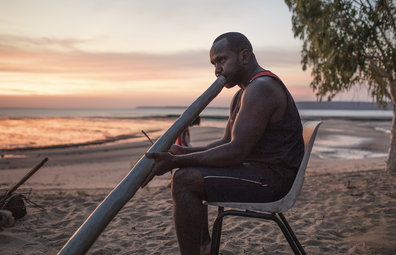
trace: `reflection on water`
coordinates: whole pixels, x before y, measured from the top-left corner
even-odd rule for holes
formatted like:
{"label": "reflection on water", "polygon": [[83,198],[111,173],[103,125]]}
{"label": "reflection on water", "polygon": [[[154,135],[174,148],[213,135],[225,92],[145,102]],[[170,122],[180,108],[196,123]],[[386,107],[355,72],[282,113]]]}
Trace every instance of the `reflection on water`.
{"label": "reflection on water", "polygon": [[312,153],[322,158],[329,159],[358,159],[367,158],[386,157],[388,153],[382,153],[364,150],[356,149],[353,147],[357,147],[361,144],[372,140],[374,138],[368,138],[352,136],[340,135],[327,135],[329,136],[318,137],[315,142]]}
{"label": "reflection on water", "polygon": [[150,131],[168,129],[174,120],[170,119],[162,119],[158,120],[154,119],[119,119],[97,118],[72,118],[44,117],[42,118],[14,118],[0,119],[0,149],[20,148],[69,144],[78,144],[104,140],[111,140],[118,137],[127,137],[137,135],[141,136],[141,130]]}
{"label": "reflection on water", "polygon": [[391,132],[392,131],[388,128],[376,127],[375,130],[386,133],[386,134],[390,134]]}
{"label": "reflection on water", "polygon": [[[57,145],[96,145],[98,141],[117,142],[135,141],[141,139],[147,139],[142,135],[141,130],[148,132],[153,138],[158,137],[174,123],[176,119],[175,117],[150,118],[146,117],[142,118],[127,118],[121,117],[117,118],[95,117],[9,117],[5,118],[0,118],[0,150],[18,148],[43,147],[49,147]],[[372,138],[333,134],[331,135],[318,135],[312,152],[321,158],[338,159],[356,159],[380,157],[386,157],[387,153],[383,153],[359,149],[360,144],[370,142]],[[390,122],[367,121],[359,125],[369,126],[374,130],[388,134],[390,133]],[[225,128],[226,124],[226,119],[201,118],[201,126]],[[329,127],[322,127],[319,132],[324,131],[328,133],[347,133],[348,125],[329,125]],[[18,157],[8,152],[2,151],[2,158],[13,157]],[[149,132],[154,130],[158,132]],[[134,138],[137,136],[141,138]]]}
{"label": "reflection on water", "polygon": [[12,154],[2,154],[1,153],[0,158],[25,158],[26,156],[27,155]]}
{"label": "reflection on water", "polygon": [[317,109],[319,110],[311,109],[299,109],[299,112],[302,117],[320,118],[327,117],[338,117],[352,119],[363,119],[367,118],[374,119],[392,119],[393,115],[393,110],[350,110],[344,109],[334,110],[336,109],[329,110]]}
{"label": "reflection on water", "polygon": [[[148,132],[159,131],[152,134],[154,137],[162,135],[175,121],[176,117],[164,118],[98,118],[72,117],[68,118],[56,117],[41,117],[39,118],[0,118],[0,149],[26,148],[37,147],[44,147],[60,145],[87,144],[102,141],[115,142],[122,142],[130,139],[139,140],[135,136],[146,138],[142,135],[141,130]],[[226,120],[219,120],[205,119],[201,121],[201,126],[225,128],[226,124]]]}

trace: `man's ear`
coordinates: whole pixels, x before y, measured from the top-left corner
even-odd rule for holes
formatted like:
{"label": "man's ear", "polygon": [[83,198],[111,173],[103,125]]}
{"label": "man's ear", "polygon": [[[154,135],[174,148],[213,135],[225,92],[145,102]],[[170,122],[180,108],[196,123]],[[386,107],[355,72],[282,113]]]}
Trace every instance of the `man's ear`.
{"label": "man's ear", "polygon": [[251,56],[251,54],[249,50],[245,49],[241,51],[240,54],[241,61],[244,65],[245,64],[249,63]]}

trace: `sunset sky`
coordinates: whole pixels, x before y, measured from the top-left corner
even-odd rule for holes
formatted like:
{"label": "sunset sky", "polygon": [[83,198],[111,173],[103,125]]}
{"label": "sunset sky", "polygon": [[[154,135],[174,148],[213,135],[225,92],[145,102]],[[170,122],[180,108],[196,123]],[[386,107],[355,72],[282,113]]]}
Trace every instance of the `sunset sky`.
{"label": "sunset sky", "polygon": [[[244,33],[251,41],[257,58],[262,67],[272,71],[280,76],[294,97],[296,101],[312,101],[317,99],[309,86],[311,80],[310,71],[303,72],[300,63],[301,41],[294,38],[291,28],[291,15],[284,1],[262,0],[166,0],[162,1],[144,0],[34,0],[0,1],[0,107],[18,107],[127,108],[139,106],[189,106],[215,79],[213,66],[209,63],[209,49],[214,39],[223,32],[236,31]],[[210,105],[228,107],[231,96],[236,92],[236,88],[229,90],[225,89]],[[365,91],[340,95],[336,100],[370,101]]]}

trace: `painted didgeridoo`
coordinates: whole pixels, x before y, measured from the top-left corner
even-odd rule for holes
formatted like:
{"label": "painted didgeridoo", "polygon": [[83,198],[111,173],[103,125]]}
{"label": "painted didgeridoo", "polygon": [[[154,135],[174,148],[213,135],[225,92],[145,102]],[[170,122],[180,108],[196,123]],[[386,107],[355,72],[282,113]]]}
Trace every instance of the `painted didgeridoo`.
{"label": "painted didgeridoo", "polygon": [[[95,241],[110,222],[122,208],[134,195],[154,167],[155,161],[146,157],[144,155],[125,177],[102,202],[74,234],[59,252],[58,255],[72,255],[85,254],[91,247]],[[220,75],[216,80],[199,98],[195,100],[175,122],[154,144],[147,152],[166,152],[177,138],[213,99],[220,93],[226,82],[226,78]]]}

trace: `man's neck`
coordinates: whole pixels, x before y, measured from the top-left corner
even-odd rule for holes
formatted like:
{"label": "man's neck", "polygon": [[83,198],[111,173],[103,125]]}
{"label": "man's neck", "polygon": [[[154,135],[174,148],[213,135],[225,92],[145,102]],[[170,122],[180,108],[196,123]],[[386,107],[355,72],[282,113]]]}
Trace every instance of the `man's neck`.
{"label": "man's neck", "polygon": [[258,65],[254,66],[256,67],[251,68],[251,71],[249,72],[250,74],[246,77],[248,78],[244,81],[245,82],[239,85],[239,86],[242,90],[246,89],[246,88],[250,83],[251,79],[258,73],[266,70]]}

